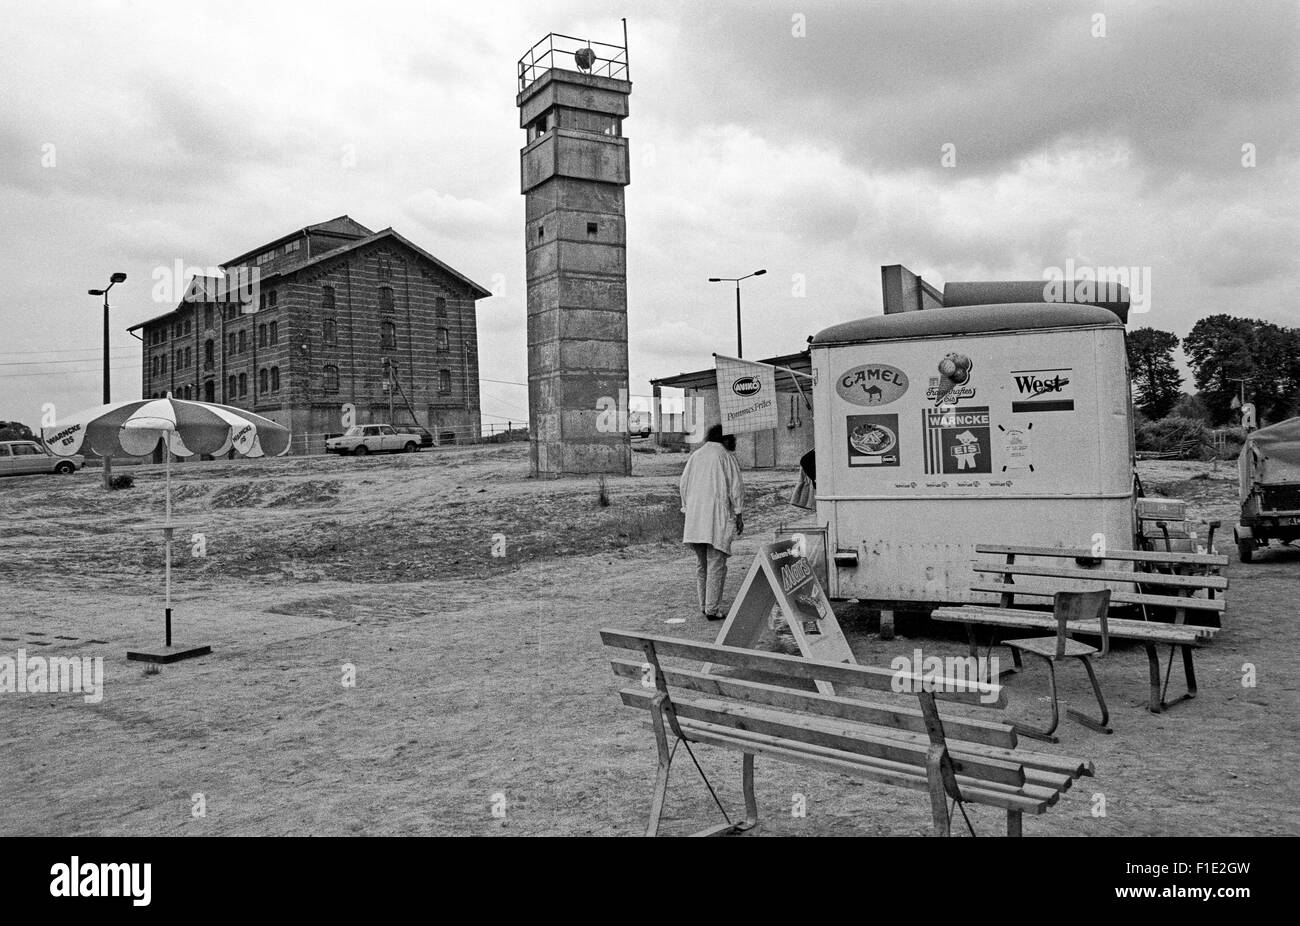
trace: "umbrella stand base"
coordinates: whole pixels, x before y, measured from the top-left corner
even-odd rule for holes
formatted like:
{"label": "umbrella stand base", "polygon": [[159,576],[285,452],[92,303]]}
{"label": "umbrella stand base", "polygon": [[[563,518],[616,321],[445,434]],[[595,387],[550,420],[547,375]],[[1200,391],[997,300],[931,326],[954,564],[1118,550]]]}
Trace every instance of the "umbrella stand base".
{"label": "umbrella stand base", "polygon": [[210,645],[188,647],[180,646],[154,648],[127,652],[127,660],[140,661],[161,664],[169,664],[182,660],[211,654],[212,650]]}

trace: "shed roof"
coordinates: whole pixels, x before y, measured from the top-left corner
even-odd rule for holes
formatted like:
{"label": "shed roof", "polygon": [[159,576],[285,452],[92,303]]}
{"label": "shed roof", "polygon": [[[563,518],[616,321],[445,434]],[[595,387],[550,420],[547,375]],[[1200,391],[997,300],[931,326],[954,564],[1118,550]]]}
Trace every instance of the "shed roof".
{"label": "shed roof", "polygon": [[1057,328],[1109,327],[1123,330],[1124,326],[1113,311],[1096,306],[1067,303],[1012,303],[941,308],[867,317],[826,328],[810,339],[813,347],[876,341]]}

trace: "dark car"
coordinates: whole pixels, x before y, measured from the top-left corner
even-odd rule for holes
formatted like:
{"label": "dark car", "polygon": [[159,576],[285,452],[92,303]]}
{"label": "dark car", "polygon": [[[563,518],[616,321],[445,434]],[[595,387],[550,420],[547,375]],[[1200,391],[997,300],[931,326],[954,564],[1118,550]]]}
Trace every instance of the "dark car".
{"label": "dark car", "polygon": [[424,428],[416,426],[404,426],[403,430],[420,435],[420,445],[421,449],[435,445],[435,441],[431,432]]}

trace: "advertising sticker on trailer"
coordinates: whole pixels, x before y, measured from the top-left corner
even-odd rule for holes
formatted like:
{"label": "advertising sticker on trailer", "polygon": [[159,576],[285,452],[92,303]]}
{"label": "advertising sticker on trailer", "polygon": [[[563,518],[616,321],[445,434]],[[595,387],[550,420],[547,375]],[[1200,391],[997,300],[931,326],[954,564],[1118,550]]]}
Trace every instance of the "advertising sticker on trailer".
{"label": "advertising sticker on trailer", "polygon": [[989,407],[972,407],[965,408],[952,407],[922,410],[924,445],[924,468],[926,474],[971,474],[992,472]]}
{"label": "advertising sticker on trailer", "polygon": [[898,440],[898,415],[856,415],[847,417],[848,462],[851,467],[880,466],[898,467],[900,463]]}

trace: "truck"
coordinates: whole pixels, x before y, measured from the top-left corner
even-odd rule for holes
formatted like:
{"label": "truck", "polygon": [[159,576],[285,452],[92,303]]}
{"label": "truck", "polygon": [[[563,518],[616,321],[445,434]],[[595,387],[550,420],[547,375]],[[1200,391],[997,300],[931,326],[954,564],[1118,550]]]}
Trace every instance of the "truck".
{"label": "truck", "polygon": [[1276,539],[1286,543],[1300,539],[1300,417],[1295,417],[1248,433],[1239,457],[1240,521],[1233,531],[1241,563],[1252,563],[1257,551]]}

